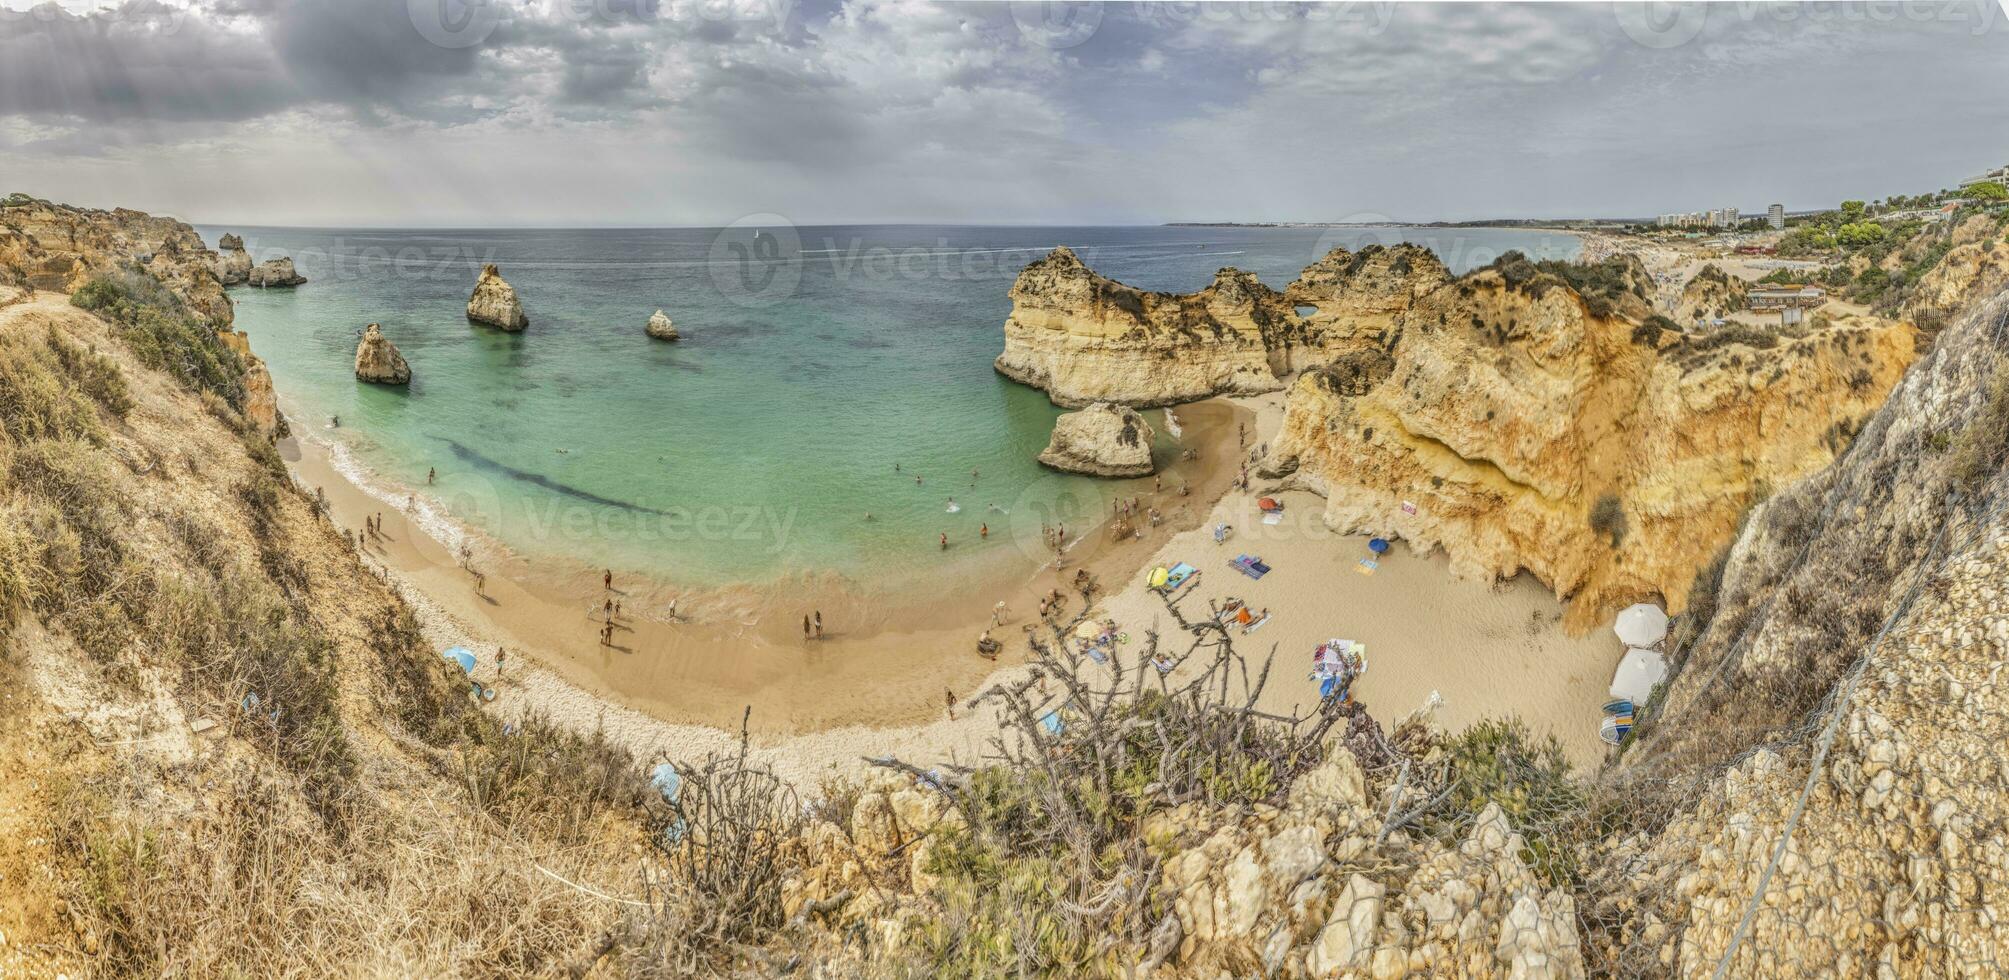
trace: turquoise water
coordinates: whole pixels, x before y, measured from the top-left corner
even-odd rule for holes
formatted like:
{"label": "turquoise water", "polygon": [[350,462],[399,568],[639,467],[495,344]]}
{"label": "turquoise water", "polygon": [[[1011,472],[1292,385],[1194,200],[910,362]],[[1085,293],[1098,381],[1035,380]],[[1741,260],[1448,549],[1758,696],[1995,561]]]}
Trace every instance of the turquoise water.
{"label": "turquoise water", "polygon": [[[657,573],[687,582],[760,581],[813,570],[864,578],[896,568],[922,573],[944,559],[936,535],[948,531],[961,554],[1033,541],[1058,500],[1100,499],[1095,481],[1053,474],[1034,463],[1058,412],[1043,395],[993,373],[1016,271],[1057,244],[1072,245],[1096,271],[1143,288],[1183,291],[1204,287],[1223,264],[1251,270],[1279,289],[1330,246],[1409,240],[1432,246],[1456,272],[1487,262],[1509,247],[1542,257],[1573,257],[1577,240],[1558,233],[1495,230],[1146,227],[1090,228],[866,227],[607,230],[335,230],[202,227],[207,242],[228,230],[242,234],[255,259],[289,254],[309,282],[296,290],[233,289],[239,324],[270,368],[295,430],[344,444],[354,460],[385,481],[423,487],[429,466],[440,474],[427,493],[457,518],[490,532],[519,552]],[[514,335],[468,324],[463,307],[482,263],[494,261],[517,290],[532,324]],[[415,379],[406,390],[357,383],[351,370],[356,342],[368,322],[378,322],[411,363]],[[661,307],[685,338],[671,345],[644,337],[645,318]]]}

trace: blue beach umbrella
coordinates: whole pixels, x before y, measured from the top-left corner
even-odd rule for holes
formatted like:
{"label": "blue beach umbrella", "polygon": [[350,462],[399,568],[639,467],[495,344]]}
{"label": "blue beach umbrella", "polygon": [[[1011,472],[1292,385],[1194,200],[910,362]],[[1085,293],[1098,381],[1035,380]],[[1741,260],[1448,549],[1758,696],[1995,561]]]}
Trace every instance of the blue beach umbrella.
{"label": "blue beach umbrella", "polygon": [[464,647],[456,646],[450,648],[443,652],[443,658],[458,663],[465,673],[472,673],[476,664],[476,655]]}
{"label": "blue beach umbrella", "polygon": [[1060,734],[1064,726],[1057,711],[1051,711],[1042,716],[1039,723],[1049,734],[1056,735]]}
{"label": "blue beach umbrella", "polygon": [[1380,538],[1372,538],[1368,545],[1371,551],[1377,555],[1385,553],[1389,548],[1389,543],[1386,539]]}
{"label": "blue beach umbrella", "polygon": [[681,777],[672,763],[665,762],[654,767],[651,776],[651,784],[661,794],[665,801],[675,803],[680,795]]}

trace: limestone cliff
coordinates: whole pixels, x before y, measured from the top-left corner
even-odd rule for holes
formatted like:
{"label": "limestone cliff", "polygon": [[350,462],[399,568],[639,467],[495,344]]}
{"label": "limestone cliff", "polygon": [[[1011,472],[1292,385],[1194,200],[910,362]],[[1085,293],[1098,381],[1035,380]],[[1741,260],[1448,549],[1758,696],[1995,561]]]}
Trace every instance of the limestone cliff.
{"label": "limestone cliff", "polygon": [[218,257],[213,267],[214,272],[221,284],[227,286],[244,284],[248,282],[253,268],[253,263],[240,236],[226,233],[218,239]]}
{"label": "limestone cliff", "polygon": [[1704,266],[1685,284],[1679,297],[1673,318],[1683,324],[1706,323],[1744,309],[1748,306],[1748,284],[1740,278],[1730,275],[1713,263]]}
{"label": "limestone cliff", "polygon": [[[1280,293],[1246,272],[1224,267],[1207,288],[1187,295],[1143,291],[1095,274],[1069,249],[1063,246],[1025,268],[1012,287],[1013,310],[1005,325],[1005,348],[994,365],[1005,376],[1046,391],[1056,404],[1077,408],[1099,400],[1142,408],[1223,395],[1277,391],[1287,376],[1382,335],[1395,315],[1446,277],[1442,266],[1427,251],[1406,246],[1386,250],[1376,246],[1355,255],[1336,248]],[[1301,317],[1298,305],[1313,311]]]}
{"label": "limestone cliff", "polygon": [[[1834,466],[1780,492],[1754,511],[1712,584],[1710,602],[1682,630],[1665,706],[1616,773],[1609,790],[1641,816],[1633,835],[1610,840],[1594,877],[1611,889],[1597,904],[1609,932],[1592,940],[1679,976],[1708,976],[1729,953],[1725,976],[1842,975],[1929,977],[1997,974],[2009,937],[1999,910],[2009,903],[2001,856],[2009,850],[2009,775],[2001,762],[2009,705],[1999,674],[2009,650],[2003,583],[2009,580],[2009,372],[2009,294],[1957,315]],[[1761,899],[1742,940],[1730,946],[1754,894]]]}
{"label": "limestone cliff", "polygon": [[1298,478],[1329,498],[1324,519],[1339,530],[1399,535],[1421,549],[1444,548],[1455,572],[1474,577],[1509,577],[1526,568],[1572,603],[1568,621],[1580,630],[1626,602],[1658,597],[1681,609],[1692,576],[1728,538],[1745,506],[1761,493],[1821,468],[1877,406],[1914,356],[1911,325],[1867,318],[1824,323],[1788,334],[1734,327],[1690,336],[1621,316],[1619,302],[1591,303],[1568,282],[1508,266],[1478,271],[1424,297],[1402,320],[1402,338],[1390,354],[1349,358],[1303,376],[1292,389],[1270,469],[1297,467]]}
{"label": "limestone cliff", "polygon": [[528,322],[514,289],[501,277],[498,267],[488,263],[483,269],[467,305],[466,314],[469,320],[513,332],[525,329]]}
{"label": "limestone cliff", "polygon": [[1920,279],[1904,306],[1904,315],[1934,322],[1942,321],[2009,285],[2009,240],[1998,235],[1953,246],[1939,262]]}
{"label": "limestone cliff", "polygon": [[366,382],[395,385],[407,384],[411,379],[411,370],[395,345],[383,335],[378,324],[372,323],[367,326],[358,346],[355,357],[354,372],[358,379]]}
{"label": "limestone cliff", "polygon": [[67,293],[82,285],[92,274],[113,271],[125,264],[141,266],[171,288],[194,310],[219,329],[229,328],[234,318],[231,303],[212,270],[216,259],[191,226],[179,221],[121,208],[107,211],[56,204],[16,194],[0,202],[0,265],[10,266],[35,289]]}
{"label": "limestone cliff", "polygon": [[197,232],[184,222],[121,208],[107,211],[57,204],[16,194],[0,201],[0,269],[9,270],[9,276],[37,289],[70,294],[97,275],[114,275],[126,270],[141,270],[167,287],[192,314],[217,331],[218,339],[237,354],[244,367],[241,378],[242,412],[267,436],[283,429],[269,372],[263,362],[252,353],[247,336],[234,330],[234,308],[216,274],[221,257],[206,248]]}
{"label": "limestone cliff", "polygon": [[1056,419],[1048,446],[1038,456],[1038,462],[1055,469],[1108,477],[1133,477],[1149,475],[1154,469],[1151,453],[1155,433],[1146,420],[1133,409],[1106,403],[1096,403],[1082,410],[1064,414]]}

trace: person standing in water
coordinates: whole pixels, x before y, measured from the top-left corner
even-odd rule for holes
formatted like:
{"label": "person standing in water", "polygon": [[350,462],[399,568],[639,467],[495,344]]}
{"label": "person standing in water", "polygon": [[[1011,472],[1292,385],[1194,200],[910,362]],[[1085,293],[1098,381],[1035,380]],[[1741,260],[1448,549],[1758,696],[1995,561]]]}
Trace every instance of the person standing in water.
{"label": "person standing in water", "polygon": [[433,485],[436,478],[436,469],[429,467],[427,481],[428,485]]}
{"label": "person standing in water", "polygon": [[980,538],[987,541],[988,533],[987,522],[980,525]]}
{"label": "person standing in water", "polygon": [[940,533],[940,548],[945,551],[949,545],[949,540],[945,531]]}

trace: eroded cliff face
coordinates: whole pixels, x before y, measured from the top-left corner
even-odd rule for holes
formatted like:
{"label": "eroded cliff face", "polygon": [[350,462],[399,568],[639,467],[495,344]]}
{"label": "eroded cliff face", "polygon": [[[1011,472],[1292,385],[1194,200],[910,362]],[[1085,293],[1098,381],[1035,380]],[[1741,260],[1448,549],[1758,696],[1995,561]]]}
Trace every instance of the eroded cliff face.
{"label": "eroded cliff face", "polygon": [[122,208],[108,211],[74,207],[15,195],[0,201],[0,264],[12,278],[40,290],[70,294],[96,274],[115,272],[127,265],[142,267],[174,292],[191,311],[213,328],[244,362],[244,410],[266,435],[277,433],[281,424],[269,370],[251,351],[246,335],[232,329],[235,310],[216,274],[225,259],[207,248],[191,226],[177,220]]}
{"label": "eroded cliff face", "polygon": [[1914,356],[1910,325],[1867,318],[1823,323],[1794,335],[1731,328],[1712,334],[1685,335],[1634,322],[1606,302],[1599,316],[1571,286],[1546,276],[1514,285],[1489,268],[1427,295],[1402,319],[1401,341],[1384,357],[1349,358],[1303,376],[1292,389],[1269,469],[1287,470],[1327,497],[1326,522],[1343,531],[1399,535],[1421,549],[1444,548],[1457,574],[1504,578],[1528,569],[1570,603],[1569,622],[1580,630],[1633,600],[1663,598],[1678,612],[1695,573],[1729,537],[1751,499],[1824,466],[1884,397]]}
{"label": "eroded cliff face", "polygon": [[[1840,975],[1928,977],[1999,974],[2009,938],[2000,910],[2009,906],[2009,776],[2000,745],[2009,727],[2009,694],[1998,675],[2009,654],[2009,480],[2003,469],[2009,433],[2009,295],[1999,295],[1953,321],[1834,466],[1779,493],[1750,515],[1706,610],[1683,631],[1664,707],[1615,775],[1612,790],[1652,817],[1602,859],[1615,894],[1599,902],[1614,928],[1599,940],[1680,976],[1707,976],[1729,952],[1727,976]],[[1754,893],[1763,898],[1741,942],[1732,939]],[[1764,872],[1790,826],[1792,842],[1768,880]]]}
{"label": "eroded cliff face", "polygon": [[70,293],[94,273],[112,270],[127,262],[143,266],[180,295],[189,306],[219,330],[232,326],[234,310],[213,270],[218,259],[191,226],[176,220],[122,208],[107,211],[74,207],[15,195],[0,203],[0,265],[12,266],[34,289]]}
{"label": "eroded cliff face", "polygon": [[1704,266],[1685,284],[1677,302],[1674,318],[1684,324],[1713,320],[1744,309],[1748,306],[1748,284],[1741,279],[1730,275],[1714,264]]}
{"label": "eroded cliff face", "polygon": [[[1064,246],[1026,267],[1012,287],[1013,312],[1005,324],[1005,349],[995,362],[999,373],[1046,391],[1056,404],[1077,408],[1100,400],[1139,408],[1166,405],[1224,394],[1253,394],[1280,389],[1288,375],[1367,341],[1414,298],[1444,278],[1443,267],[1427,251],[1410,247],[1380,249],[1377,245],[1356,256],[1336,248],[1280,293],[1239,269],[1223,268],[1207,288],[1187,295],[1139,290],[1094,273]],[[1296,312],[1299,305],[1318,308],[1306,317]]]}

